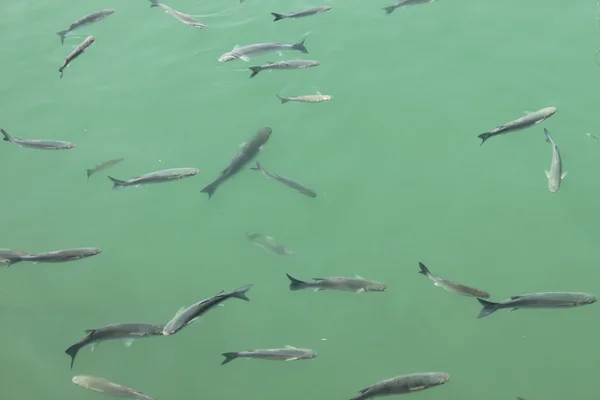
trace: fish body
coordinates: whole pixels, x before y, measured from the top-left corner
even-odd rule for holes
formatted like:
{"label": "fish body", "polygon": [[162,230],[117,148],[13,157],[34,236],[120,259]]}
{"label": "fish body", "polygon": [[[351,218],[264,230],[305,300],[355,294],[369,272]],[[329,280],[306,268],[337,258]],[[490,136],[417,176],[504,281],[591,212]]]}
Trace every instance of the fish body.
{"label": "fish body", "polygon": [[79,375],[72,378],[72,382],[84,388],[89,390],[106,394],[110,396],[122,398],[128,398],[140,400],[152,400],[152,398],[145,394],[137,390],[98,377],[83,375]]}
{"label": "fish body", "polygon": [[331,95],[323,95],[319,93],[315,95],[306,95],[291,97],[287,97],[281,96],[277,94],[276,96],[281,100],[281,104],[284,104],[288,102],[298,102],[313,103],[317,103],[331,100]]}
{"label": "fish body", "polygon": [[4,129],[0,129],[3,136],[3,140],[24,147],[47,150],[52,150],[71,149],[77,146],[73,143],[63,141],[45,140],[23,139],[14,138],[7,133]]}
{"label": "fish body", "polygon": [[285,61],[269,62],[266,64],[259,66],[254,66],[249,68],[252,72],[250,78],[252,78],[260,72],[264,70],[274,70],[297,69],[313,67],[320,65],[320,61],[310,60],[283,60]]}
{"label": "fish body", "polygon": [[31,254],[25,251],[21,251],[6,249],[0,249],[0,259],[1,259],[0,263],[6,266],[9,266],[15,263],[25,260]]}
{"label": "fish body", "polygon": [[315,358],[317,354],[314,350],[298,348],[288,345],[283,348],[277,349],[261,349],[236,352],[229,352],[221,354],[226,358],[222,361],[221,366],[232,361],[237,358],[251,358],[269,360],[286,361],[290,361]]}
{"label": "fish body", "polygon": [[478,137],[482,140],[481,145],[491,137],[521,130],[542,122],[557,112],[557,107],[547,107],[535,112],[528,113],[524,116],[520,118],[497,127],[491,131],[478,135]]}
{"label": "fish body", "polygon": [[78,248],[72,249],[54,251],[42,253],[32,254],[22,257],[22,261],[39,262],[47,262],[51,263],[62,262],[67,262],[89,257],[101,253],[101,249],[97,248]]}
{"label": "fish body", "polygon": [[423,263],[419,262],[420,269],[419,273],[424,275],[434,282],[435,285],[441,287],[447,291],[461,295],[482,298],[488,298],[490,297],[488,293],[482,290],[475,288],[451,281],[442,278],[438,276],[431,273],[430,271]]}
{"label": "fish body", "polygon": [[195,27],[201,29],[206,29],[207,27],[205,24],[201,23],[191,16],[182,12],[176,10],[168,6],[167,5],[156,0],[150,0],[151,4],[150,7],[159,7],[161,8],[181,22],[188,26]]}
{"label": "fish body", "polygon": [[515,310],[519,309],[546,308],[568,308],[586,305],[595,303],[597,300],[596,296],[587,293],[571,292],[544,292],[513,296],[506,300],[496,303],[480,299],[477,300],[483,307],[478,316],[479,319],[489,315],[498,310],[503,309],[508,309]]}
{"label": "fish body", "polygon": [[92,175],[97,172],[107,169],[123,161],[123,158],[116,158],[118,159],[113,159],[106,161],[103,162],[90,169],[87,169],[87,178],[89,179],[91,175]]}
{"label": "fish body", "polygon": [[562,181],[567,173],[563,172],[561,155],[560,154],[558,147],[551,136],[549,132],[544,127],[544,132],[546,136],[546,141],[552,145],[552,157],[550,169],[549,171],[544,171],[548,179],[548,187],[550,192],[557,192],[559,189]]}
{"label": "fish body", "polygon": [[86,335],[76,343],[71,346],[64,352],[71,357],[71,367],[72,369],[77,354],[79,350],[86,346],[109,340],[125,339],[128,346],[136,339],[154,336],[162,336],[163,325],[139,323],[120,323],[109,325],[95,329],[90,329],[85,331]]}
{"label": "fish body", "polygon": [[246,295],[246,292],[250,290],[253,285],[247,285],[230,292],[226,292],[222,291],[218,294],[196,303],[185,309],[178,311],[174,317],[166,324],[162,330],[162,334],[166,336],[174,334],[197,319],[216,306],[231,298],[235,298],[247,301],[250,301]]}
{"label": "fish body", "polygon": [[176,168],[172,169],[163,170],[150,173],[124,181],[108,176],[108,177],[113,183],[113,189],[118,189],[131,186],[137,187],[142,185],[166,182],[172,181],[194,176],[199,173],[199,170],[195,168]]}
{"label": "fish body", "polygon": [[330,10],[333,8],[330,6],[319,6],[321,7],[316,7],[297,12],[290,13],[286,14],[276,13],[270,13],[275,17],[274,22],[284,19],[293,19],[305,17],[322,13]]}
{"label": "fish body", "polygon": [[278,255],[291,255],[294,253],[281,244],[276,242],[272,237],[263,235],[259,233],[254,232],[250,232],[246,234],[248,239],[258,246],[263,248],[268,251]]}
{"label": "fish body", "polygon": [[61,72],[60,78],[62,78],[64,73],[64,69],[75,59],[85,52],[86,50],[96,39],[92,36],[88,36],[85,40],[72,51],[64,60],[62,65],[59,69],[60,74]]}
{"label": "fish body", "polygon": [[399,0],[396,4],[382,8],[386,11],[386,15],[390,15],[394,10],[401,7],[406,6],[421,4],[432,3],[437,0]]}
{"label": "fish body", "polygon": [[74,22],[65,30],[58,32],[57,35],[59,35],[61,39],[61,43],[65,44],[64,43],[65,36],[69,33],[79,28],[101,20],[108,16],[112,14],[117,10],[114,9],[107,9],[94,12],[79,19]]}
{"label": "fish body", "polygon": [[286,50],[292,50],[299,51],[303,53],[309,53],[304,44],[306,39],[303,40],[295,44],[271,43],[261,43],[248,45],[241,47],[235,47],[231,51],[224,54],[217,60],[220,62],[225,62],[238,59],[248,62],[251,56],[255,56],[272,52],[280,52]]}
{"label": "fish body", "polygon": [[308,282],[302,281],[292,277],[288,274],[286,274],[290,281],[290,290],[314,289],[314,291],[331,290],[347,291],[359,293],[366,292],[379,292],[387,290],[387,285],[376,281],[367,280],[357,275],[355,278],[339,277],[317,278],[312,278],[313,280]]}
{"label": "fish body", "polygon": [[355,396],[350,400],[365,400],[371,398],[382,396],[397,395],[412,393],[444,384],[450,380],[449,374],[438,372],[426,372],[424,373],[415,373],[396,377],[380,381],[373,385],[363,389]]}
{"label": "fish body", "polygon": [[256,162],[256,167],[249,168],[252,170],[258,171],[262,174],[269,179],[272,179],[285,185],[296,191],[309,197],[314,198],[317,196],[315,192],[305,186],[300,184],[289,178],[278,175],[270,172],[263,168],[259,162]]}
{"label": "fish body", "polygon": [[257,155],[262,146],[264,146],[270,138],[273,129],[267,126],[260,129],[247,143],[243,144],[240,150],[233,158],[227,167],[223,170],[221,172],[218,178],[201,190],[202,193],[207,193],[210,199],[219,186],[227,180],[236,174],[249,162]]}

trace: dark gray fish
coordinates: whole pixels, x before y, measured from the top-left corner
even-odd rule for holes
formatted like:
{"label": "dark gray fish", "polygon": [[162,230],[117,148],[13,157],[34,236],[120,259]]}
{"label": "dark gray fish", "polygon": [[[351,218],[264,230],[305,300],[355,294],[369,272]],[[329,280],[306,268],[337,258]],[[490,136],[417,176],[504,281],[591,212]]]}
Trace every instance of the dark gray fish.
{"label": "dark gray fish", "polygon": [[95,40],[94,36],[89,36],[68,55],[63,62],[62,66],[59,69],[60,74],[61,72],[60,78],[62,78],[64,73],[64,69],[75,59],[80,55],[84,53],[86,50]]}
{"label": "dark gray fish", "polygon": [[309,288],[315,291],[330,290],[349,291],[358,293],[367,292],[379,292],[387,290],[387,285],[376,281],[367,280],[357,275],[355,278],[339,277],[317,278],[312,278],[313,280],[309,282],[302,281],[292,277],[288,274],[286,274],[290,281],[290,291],[301,290]]}
{"label": "dark gray fish", "polygon": [[59,35],[61,39],[61,43],[64,44],[64,40],[66,35],[76,29],[90,24],[99,21],[112,14],[117,10],[114,9],[107,9],[95,12],[94,12],[79,19],[74,22],[70,25],[68,29],[58,32],[57,35]]}
{"label": "dark gray fish", "polygon": [[497,127],[493,130],[479,135],[477,136],[482,140],[481,145],[491,137],[521,130],[542,122],[557,112],[557,107],[547,107],[535,112],[527,112],[525,116]]}
{"label": "dark gray fish", "polygon": [[427,267],[423,263],[419,262],[420,269],[419,273],[424,275],[433,281],[435,285],[441,287],[447,291],[461,295],[483,298],[488,298],[490,297],[488,293],[482,290],[475,288],[451,281],[441,278],[431,273]]}
{"label": "dark gray fish", "polygon": [[259,162],[256,162],[256,167],[252,167],[249,169],[261,172],[263,175],[269,179],[273,179],[291,188],[296,191],[309,197],[315,198],[317,196],[315,192],[289,178],[272,173],[263,168]]}
{"label": "dark gray fish", "polygon": [[382,8],[386,11],[386,15],[390,15],[395,9],[405,6],[421,4],[432,3],[437,0],[398,0],[396,4]]}
{"label": "dark gray fish", "polygon": [[174,334],[200,317],[213,308],[219,305],[230,298],[235,298],[247,301],[250,301],[246,295],[246,292],[250,290],[254,285],[250,284],[239,288],[231,292],[226,292],[222,291],[216,295],[196,303],[184,309],[185,308],[180,309],[176,314],[164,327],[161,333],[166,336]]}
{"label": "dark gray fish", "polygon": [[263,248],[268,251],[278,255],[291,255],[294,253],[281,244],[277,243],[272,237],[263,235],[259,233],[254,232],[250,232],[246,234],[248,239],[258,246]]}
{"label": "dark gray fish", "polygon": [[534,308],[569,308],[591,304],[595,303],[597,300],[596,296],[587,293],[571,292],[543,292],[513,296],[508,299],[498,303],[477,299],[483,307],[477,318],[482,318],[491,314],[500,309],[511,309],[511,311],[525,308],[529,309]]}
{"label": "dark gray fish", "polygon": [[331,100],[331,95],[323,95],[320,93],[318,91],[316,95],[306,95],[290,97],[285,97],[278,94],[275,96],[281,100],[281,104],[284,104],[288,102],[296,102],[313,103],[317,103]]}
{"label": "dark gray fish", "polygon": [[133,186],[135,187],[148,184],[167,182],[194,176],[199,173],[199,170],[195,168],[173,168],[175,169],[170,169],[158,171],[132,178],[126,181],[121,180],[108,176],[108,177],[113,183],[113,189],[120,189],[126,187]]}
{"label": "dark gray fish", "polygon": [[97,172],[104,170],[113,166],[117,164],[122,161],[123,161],[123,158],[119,158],[115,159],[112,159],[101,163],[96,165],[96,166],[91,169],[87,169],[87,177],[89,181],[90,176]]}
{"label": "dark gray fish", "polygon": [[423,390],[444,384],[450,380],[449,374],[438,372],[426,372],[424,373],[416,373],[404,375],[380,381],[373,385],[363,389],[355,396],[350,400],[365,400],[371,398],[382,396],[397,395],[411,393]]}
{"label": "dark gray fish", "polygon": [[73,143],[63,141],[45,140],[24,139],[20,139],[12,137],[3,129],[0,129],[0,131],[4,137],[3,140],[12,143],[16,144],[23,147],[34,148],[39,149],[50,150],[71,149],[77,146]]}
{"label": "dark gray fish", "polygon": [[143,323],[121,323],[104,326],[100,328],[85,330],[86,336],[71,346],[64,352],[71,357],[71,370],[79,350],[86,346],[92,345],[92,351],[97,343],[109,340],[125,339],[125,343],[128,348],[135,339],[143,338],[153,336],[162,336],[162,330],[164,325],[149,324]]}
{"label": "dark gray fish", "polygon": [[81,259],[96,255],[102,252],[100,248],[77,248],[73,249],[61,250],[28,255],[22,257],[22,261],[39,262],[47,262],[51,263],[60,262],[67,262]]}
{"label": "dark gray fish", "polygon": [[549,132],[544,127],[544,132],[546,136],[546,141],[552,145],[552,158],[550,170],[545,172],[548,179],[548,187],[550,192],[556,192],[559,190],[562,180],[566,176],[567,172],[563,172],[562,161],[558,147],[551,136]]}
{"label": "dark gray fish", "polygon": [[320,7],[316,7],[297,12],[285,14],[277,13],[270,13],[275,17],[274,22],[284,19],[293,19],[305,17],[313,15],[319,14],[332,9],[332,6],[322,6]]}
{"label": "dark gray fish", "polygon": [[304,53],[309,53],[304,44],[306,39],[303,39],[302,41],[295,44],[269,43],[265,43],[253,44],[241,47],[235,46],[233,50],[222,55],[218,60],[220,62],[225,62],[238,59],[248,62],[250,57],[276,51],[280,52],[284,50],[295,50]]}
{"label": "dark gray fish", "polygon": [[7,249],[0,249],[0,259],[5,260],[1,262],[6,265],[4,266],[9,266],[13,264],[21,261],[26,260],[27,257],[31,255],[30,253],[23,251],[19,251]]}
{"label": "dark gray fish", "polygon": [[84,388],[89,390],[106,394],[110,396],[122,398],[128,398],[140,400],[152,400],[152,398],[145,394],[137,390],[112,382],[102,378],[92,376],[80,375],[72,378],[72,382]]}
{"label": "dark gray fish", "polygon": [[267,126],[262,128],[251,138],[249,142],[243,144],[239,152],[234,157],[226,168],[220,173],[219,177],[210,184],[201,190],[202,193],[207,193],[210,199],[219,186],[228,179],[236,174],[249,162],[254,158],[261,148],[266,144],[270,137],[272,132],[271,128]]}
{"label": "dark gray fish", "polygon": [[260,72],[264,70],[274,70],[297,69],[313,67],[320,65],[320,61],[308,60],[283,60],[285,61],[269,62],[266,64],[259,66],[254,66],[249,68],[252,72],[250,78],[252,78]]}
{"label": "dark gray fish", "polygon": [[228,363],[237,358],[249,358],[284,361],[290,361],[315,358],[317,354],[314,350],[308,349],[298,348],[288,345],[283,348],[277,349],[261,349],[236,352],[228,352],[221,354],[226,358],[222,361],[221,365]]}
{"label": "dark gray fish", "polygon": [[207,27],[206,25],[201,23],[191,16],[182,12],[176,10],[156,0],[150,0],[151,4],[150,7],[159,7],[161,8],[181,22],[189,26],[204,29]]}

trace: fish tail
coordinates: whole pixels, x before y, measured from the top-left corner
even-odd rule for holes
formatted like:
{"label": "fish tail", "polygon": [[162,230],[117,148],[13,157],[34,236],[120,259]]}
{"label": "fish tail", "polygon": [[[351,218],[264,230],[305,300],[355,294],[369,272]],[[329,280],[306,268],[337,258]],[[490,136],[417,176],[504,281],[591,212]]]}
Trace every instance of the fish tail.
{"label": "fish tail", "polygon": [[307,49],[304,44],[305,43],[305,39],[301,39],[303,40],[298,43],[297,43],[292,46],[294,50],[296,50],[300,51],[304,53],[309,53]]}
{"label": "fish tail", "polygon": [[389,6],[382,8],[382,9],[386,11],[386,15],[390,15],[396,8],[395,6]]}
{"label": "fish tail", "polygon": [[485,141],[489,139],[492,135],[491,132],[488,132],[478,135],[479,138],[482,139],[481,145],[479,146],[482,146]]}
{"label": "fish tail", "polygon": [[249,169],[253,170],[258,171],[263,171],[264,169],[261,164],[257,161],[256,163],[256,167],[252,167]]}
{"label": "fish tail", "polygon": [[250,300],[246,295],[246,291],[247,292],[251,289],[253,285],[249,284],[239,288],[235,290],[231,293],[231,297],[232,297],[247,301],[251,301]]}
{"label": "fish tail", "polygon": [[238,353],[236,352],[227,352],[221,354],[226,358],[222,361],[221,365],[227,364],[228,363],[239,357]]}
{"label": "fish tail", "polygon": [[250,78],[252,78],[258,74],[258,73],[262,71],[262,68],[259,66],[254,66],[249,68],[252,72]]}
{"label": "fish tail", "polygon": [[417,272],[426,276],[428,276],[430,275],[430,271],[429,270],[423,263],[419,262],[420,269],[421,270]]}
{"label": "fish tail", "polygon": [[4,138],[2,139],[5,141],[12,142],[13,138],[3,129],[0,129],[0,131],[2,134]]}
{"label": "fish tail", "polygon": [[158,1],[156,0],[150,0],[151,4],[150,5],[151,9],[153,7],[158,7],[159,5],[158,6]]}
{"label": "fish tail", "polygon": [[61,44],[64,44],[64,40],[66,35],[69,31],[67,30],[63,30],[59,32],[57,32],[57,35],[59,35],[61,39]]}
{"label": "fish tail", "polygon": [[290,281],[290,287],[289,285],[290,290],[301,290],[306,288],[306,282],[299,280],[293,277],[286,273],[286,274]]}
{"label": "fish tail", "polygon": [[217,189],[221,182],[221,181],[217,179],[213,182],[201,190],[201,193],[207,193],[210,199],[214,193]]}
{"label": "fish tail", "polygon": [[551,137],[547,129],[545,128],[544,127],[544,131],[546,138],[546,142],[550,143],[551,145],[552,143]]}
{"label": "fish tail", "polygon": [[81,348],[79,343],[76,343],[68,348],[65,352],[67,354],[71,357],[71,370],[73,367],[73,365],[77,354],[80,349]]}
{"label": "fish tail", "polygon": [[283,97],[278,94],[276,96],[281,100],[281,104],[284,104],[289,101],[289,100]]}
{"label": "fish tail", "polygon": [[87,178],[89,181],[90,176],[94,173],[94,171],[90,169],[88,169],[86,170],[87,174]]}
{"label": "fish tail", "polygon": [[109,176],[107,176],[113,183],[113,189],[119,189],[125,187],[125,181],[119,180]]}
{"label": "fish tail", "polygon": [[286,17],[281,14],[277,13],[270,13],[276,18],[272,21],[275,22],[281,20],[285,18]]}
{"label": "fish tail", "polygon": [[482,298],[477,298],[478,301],[483,307],[479,314],[477,318],[482,318],[491,314],[499,309],[498,307],[498,303],[496,303],[481,299]]}
{"label": "fish tail", "polygon": [[58,71],[59,71],[61,75],[60,74],[60,78],[62,78],[64,74],[64,72],[63,72],[65,67],[60,67]]}

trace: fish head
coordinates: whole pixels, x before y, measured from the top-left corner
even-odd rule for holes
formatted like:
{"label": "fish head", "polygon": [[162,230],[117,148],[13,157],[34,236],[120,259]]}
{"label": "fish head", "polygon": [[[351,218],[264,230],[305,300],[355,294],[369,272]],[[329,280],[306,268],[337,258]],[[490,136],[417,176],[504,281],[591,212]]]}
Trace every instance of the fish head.
{"label": "fish head", "polygon": [[94,42],[95,40],[94,36],[90,36],[85,40],[90,43],[90,44]]}
{"label": "fish head", "polygon": [[238,57],[234,54],[230,52],[224,54],[220,57],[218,59],[219,62],[225,62],[237,59]]}
{"label": "fish head", "polygon": [[263,143],[269,140],[272,130],[273,129],[267,126],[262,128],[258,131],[257,136]]}
{"label": "fish head", "polygon": [[548,187],[550,192],[554,193],[558,192],[560,183],[554,180],[549,180],[549,185]]}
{"label": "fish head", "polygon": [[72,379],[72,382],[78,385],[84,385],[85,377],[86,376],[80,375],[76,376],[75,375]]}
{"label": "fish head", "polygon": [[577,305],[583,305],[592,304],[596,302],[597,302],[597,297],[593,295],[589,294],[582,294],[582,295],[576,302]]}
{"label": "fish head", "polygon": [[105,11],[106,15],[110,15],[114,13],[117,10],[113,8],[110,9],[106,9]]}
{"label": "fish head", "polygon": [[549,107],[547,107],[541,110],[548,118],[557,112],[557,108],[553,106]]}
{"label": "fish head", "polygon": [[324,6],[323,9],[323,11],[327,11],[332,9],[332,6]]}
{"label": "fish head", "polygon": [[387,285],[382,283],[377,283],[379,282],[371,284],[367,287],[366,291],[373,292],[386,291],[387,289]]}
{"label": "fish head", "polygon": [[101,249],[99,248],[89,248],[91,249],[87,249],[89,250],[88,255],[96,255],[101,253]]}
{"label": "fish head", "polygon": [[447,383],[450,379],[450,378],[449,374],[445,373],[437,373],[439,374],[435,375],[434,381],[435,381],[437,385],[441,385]]}

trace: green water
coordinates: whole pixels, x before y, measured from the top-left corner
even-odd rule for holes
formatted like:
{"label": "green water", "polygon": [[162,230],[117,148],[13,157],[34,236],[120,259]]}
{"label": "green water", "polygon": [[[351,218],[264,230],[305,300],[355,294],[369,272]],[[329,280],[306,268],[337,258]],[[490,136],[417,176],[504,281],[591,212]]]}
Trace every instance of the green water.
{"label": "green water", "polygon": [[[598,68],[592,55],[600,44],[595,2],[441,0],[435,3],[397,10],[388,18],[380,8],[394,1],[311,1],[223,0],[215,1],[171,0],[170,7],[198,16],[209,28],[203,31],[186,26],[143,0],[120,2],[6,0],[0,3],[1,127],[19,138],[66,140],[78,144],[72,151],[38,151],[1,143],[2,216],[1,247],[38,252],[77,247],[101,247],[101,255],[66,264],[18,264],[2,271],[0,286],[0,400],[95,399],[103,397],[71,384],[73,374],[97,375],[140,390],[159,400],[194,399],[250,399],[265,400],[346,399],[381,379],[412,372],[441,371],[451,375],[449,384],[410,396],[415,399],[597,399],[597,344],[600,322],[598,304],[571,310],[502,312],[478,321],[478,301],[445,292],[417,273],[419,260],[443,277],[486,289],[495,301],[520,293],[566,290],[600,294],[598,259],[598,167],[600,147],[583,133],[597,133]],[[65,349],[83,336],[83,330],[118,322],[167,322],[181,306],[253,282],[249,303],[232,300],[174,336],[139,340],[128,349],[121,342],[101,343],[96,350],[82,349],[71,372]],[[259,159],[266,169],[298,180],[319,194],[314,200],[247,170],[222,186],[210,200],[199,191],[220,173],[244,141],[267,124],[274,132]],[[320,60],[322,65],[304,70],[265,72],[250,80],[248,65],[283,59],[276,54],[219,64],[217,58],[237,45],[271,41],[295,43],[306,34],[307,55],[287,52],[285,57]],[[476,135],[546,106],[557,106],[558,113],[543,123],[560,147],[567,176],[558,194],[549,193],[544,170],[549,169],[551,154],[541,126],[481,143]],[[356,274],[389,284],[387,293],[290,292],[285,272],[300,278]],[[286,346],[311,348],[319,353],[315,359],[288,363],[241,359],[221,367],[221,352]],[[198,176],[177,182],[115,191],[105,174],[122,179],[175,166],[200,168]],[[113,6],[117,13],[70,36],[62,47],[55,33],[85,14]],[[274,237],[296,253],[289,258],[272,255],[246,241],[245,232],[254,230]],[[319,16],[273,23],[269,12],[289,12],[320,5],[332,5],[334,9]],[[334,96],[330,103],[281,105],[275,95],[311,95],[318,91]],[[89,34],[97,41],[58,78],[62,59]],[[85,169],[117,156],[126,160],[86,182]]]}

